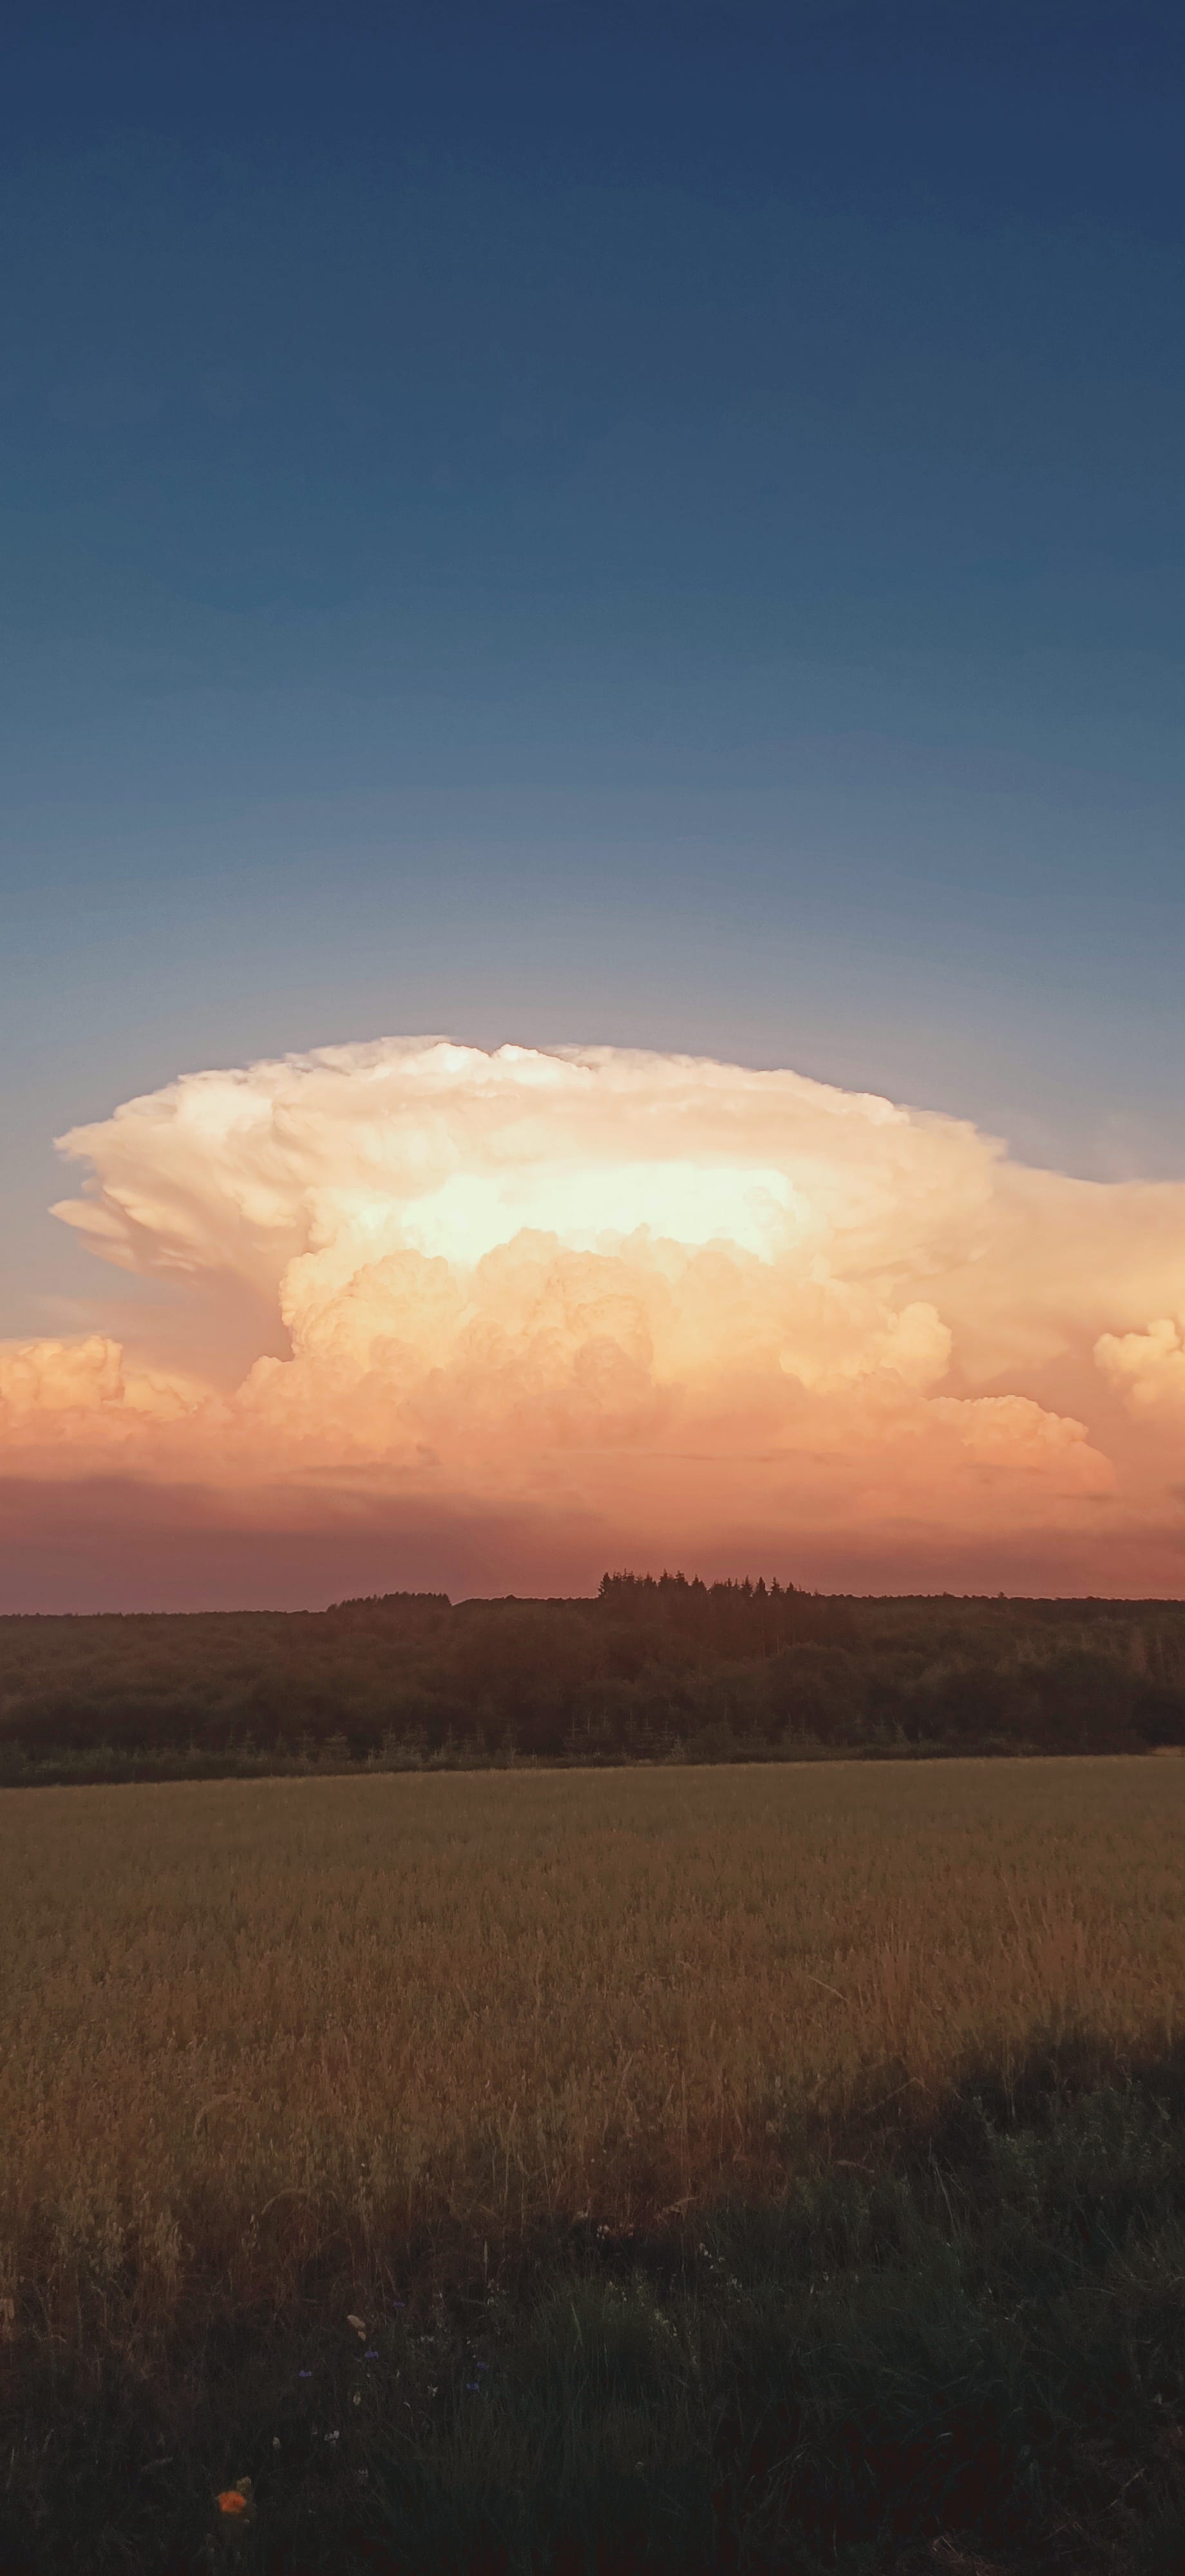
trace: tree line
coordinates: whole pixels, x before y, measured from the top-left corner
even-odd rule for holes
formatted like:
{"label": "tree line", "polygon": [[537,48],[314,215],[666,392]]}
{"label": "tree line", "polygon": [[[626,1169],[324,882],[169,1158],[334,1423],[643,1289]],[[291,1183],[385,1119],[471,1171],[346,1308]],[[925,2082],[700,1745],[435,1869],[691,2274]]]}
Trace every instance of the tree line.
{"label": "tree line", "polygon": [[814,1753],[1103,1752],[1185,1745],[1185,1603],[820,1595],[788,1585],[609,1573],[594,1598],[449,1601],[448,1595],[399,1592],[341,1602],[322,1612],[0,1617],[0,1778],[112,1776],[134,1771],[531,1759],[578,1762],[793,1758]]}

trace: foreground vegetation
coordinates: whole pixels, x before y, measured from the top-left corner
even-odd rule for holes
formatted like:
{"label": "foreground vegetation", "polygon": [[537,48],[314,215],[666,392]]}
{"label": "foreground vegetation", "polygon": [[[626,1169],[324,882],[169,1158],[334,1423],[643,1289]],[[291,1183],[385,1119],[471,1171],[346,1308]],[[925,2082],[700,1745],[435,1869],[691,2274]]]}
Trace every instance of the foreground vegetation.
{"label": "foreground vegetation", "polygon": [[786,1760],[830,1753],[1117,1752],[1185,1744],[1185,1603],[827,1597],[762,1583],[720,1584],[607,1575],[595,1600],[449,1602],[446,1596],[395,1594],[314,1613],[0,1618],[0,1784],[279,1775],[321,1770],[479,1767],[513,1760],[563,1762]]}
{"label": "foreground vegetation", "polygon": [[[1178,2568],[1185,2553],[1185,1898],[1180,1871],[1185,1764],[1088,1760],[310,1780],[27,1792],[0,1800],[0,2200],[4,2534],[12,2567],[197,2569],[209,2548],[260,2568],[772,2570]],[[257,2518],[219,2519],[214,2494],[250,2477]]]}

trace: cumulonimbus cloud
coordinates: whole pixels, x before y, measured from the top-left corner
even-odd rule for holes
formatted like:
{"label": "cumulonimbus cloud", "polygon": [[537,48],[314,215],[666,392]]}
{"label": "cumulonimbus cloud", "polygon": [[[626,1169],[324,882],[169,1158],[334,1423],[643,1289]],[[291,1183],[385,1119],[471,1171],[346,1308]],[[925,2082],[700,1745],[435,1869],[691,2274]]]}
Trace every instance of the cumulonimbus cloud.
{"label": "cumulonimbus cloud", "polygon": [[777,1072],[615,1049],[481,1050],[438,1040],[389,1040],[186,1077],[60,1140],[91,1176],[57,1211],[105,1260],[228,1310],[237,1298],[284,1329],[286,1356],[265,1350],[235,1387],[162,1371],[101,1335],[0,1346],[0,1463],[24,1480],[120,1476],[197,1493],[247,1522],[267,1512],[386,1507],[504,1519],[517,1535],[506,1577],[529,1589],[534,1530],[579,1523],[599,1559],[688,1556],[716,1565],[757,1549],[784,1574],[823,1538],[833,1565],[937,1567],[954,1540],[988,1575],[1003,1545],[1070,1588],[1140,1588],[1139,1547],[1174,1551],[1185,1381],[1185,1185],[1095,1184],[1024,1168],[969,1124]]}

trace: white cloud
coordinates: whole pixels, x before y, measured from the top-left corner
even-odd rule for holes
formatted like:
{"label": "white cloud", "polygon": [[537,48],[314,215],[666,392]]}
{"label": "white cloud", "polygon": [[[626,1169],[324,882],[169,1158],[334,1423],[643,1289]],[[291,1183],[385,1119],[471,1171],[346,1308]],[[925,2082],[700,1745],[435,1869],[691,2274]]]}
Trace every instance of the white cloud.
{"label": "white cloud", "polygon": [[[193,1400],[100,1343],[34,1345],[0,1360],[0,1439],[23,1473],[113,1455],[129,1473],[249,1494],[279,1477],[314,1487],[361,1477],[372,1492],[445,1496],[476,1512],[521,1502],[596,1512],[606,1524],[705,1545],[713,1529],[889,1528],[1073,1533],[1139,1521],[1160,1470],[1139,1429],[1185,1372],[1178,1330],[1148,1319],[1185,1310],[1185,1187],[1088,1184],[1018,1166],[967,1123],[776,1073],[623,1050],[483,1051],[436,1040],[391,1040],[186,1077],[61,1140],[92,1176],[58,1211],[105,1258],[144,1276],[262,1301],[290,1334],[291,1357],[261,1357],[234,1394]],[[1131,1442],[1116,1451],[1112,1388],[1131,1398]],[[1107,1439],[1090,1430],[1101,1401],[1113,1404]]]}
{"label": "white cloud", "polygon": [[1185,1416],[1185,1332],[1175,1319],[1164,1317],[1152,1322],[1144,1332],[1101,1336],[1096,1346],[1097,1363],[1115,1388],[1123,1394],[1137,1411],[1152,1412],[1163,1409]]}

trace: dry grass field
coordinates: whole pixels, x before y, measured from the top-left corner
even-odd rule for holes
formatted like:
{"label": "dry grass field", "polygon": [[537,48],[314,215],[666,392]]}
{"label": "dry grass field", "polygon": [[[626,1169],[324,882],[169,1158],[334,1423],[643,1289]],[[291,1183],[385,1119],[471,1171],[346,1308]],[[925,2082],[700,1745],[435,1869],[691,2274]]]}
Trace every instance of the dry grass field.
{"label": "dry grass field", "polygon": [[148,2337],[180,2307],[234,2308],[293,2297],[313,2261],[391,2280],[413,2238],[500,2244],[526,2227],[583,2213],[613,2229],[783,2187],[808,2137],[890,2099],[903,2119],[926,2116],[972,2063],[1008,2072],[1040,2036],[1089,2029],[1119,2059],[1170,2052],[1185,2014],[1185,1764],[1134,1759],[473,1775],[21,1791],[0,1796],[0,2319],[35,2318],[63,2349],[118,2324]]}

